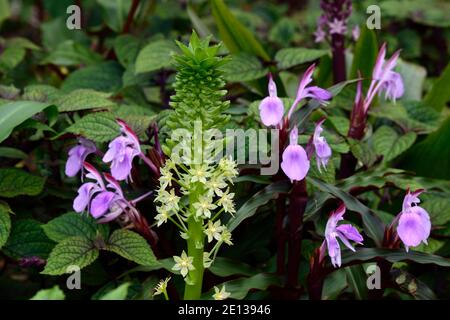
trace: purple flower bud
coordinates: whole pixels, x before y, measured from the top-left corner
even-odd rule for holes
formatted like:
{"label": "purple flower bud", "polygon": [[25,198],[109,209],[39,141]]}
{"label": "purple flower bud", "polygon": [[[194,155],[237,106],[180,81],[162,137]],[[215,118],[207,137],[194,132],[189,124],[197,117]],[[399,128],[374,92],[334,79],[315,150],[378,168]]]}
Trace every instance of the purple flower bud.
{"label": "purple flower bud", "polygon": [[79,138],[79,143],[75,146],[69,150],[68,154],[69,156],[67,160],[65,168],[65,172],[67,176],[72,177],[76,175],[82,168],[84,162],[88,155],[95,152],[96,148],[95,144],[91,141],[82,137]]}
{"label": "purple flower bud", "polygon": [[341,253],[340,246],[337,240],[339,238],[346,247],[355,252],[355,250],[349,241],[353,241],[359,244],[362,244],[363,238],[356,228],[349,224],[345,224],[337,226],[339,221],[343,220],[343,216],[346,210],[344,203],[339,208],[332,212],[327,222],[325,232],[325,240],[330,258],[333,266],[336,267],[341,267]]}
{"label": "purple flower bud", "polygon": [[331,157],[332,151],[325,138],[321,136],[321,131],[322,133],[323,129],[321,126],[325,120],[326,119],[321,119],[316,125],[316,126],[313,137],[313,142],[316,154],[316,155],[317,166],[320,173],[321,169],[321,165],[325,170],[329,159]]}
{"label": "purple flower bud", "polygon": [[305,178],[308,172],[310,167],[310,163],[308,159],[306,151],[297,143],[298,137],[298,132],[297,128],[293,128],[290,134],[290,144],[284,151],[282,156],[282,160],[281,167],[284,173],[289,177],[291,181],[299,181]]}
{"label": "purple flower bud", "polygon": [[260,104],[259,108],[261,120],[265,126],[269,126],[273,125],[275,126],[279,124],[283,117],[284,113],[284,107],[281,99],[277,97],[277,90],[276,85],[272,78],[271,73],[269,76],[269,82],[268,86],[269,96],[263,99]]}
{"label": "purple flower bud", "polygon": [[132,167],[132,162],[135,156],[141,155],[139,141],[134,133],[122,120],[118,121],[122,128],[121,130],[124,135],[119,136],[110,142],[108,151],[105,154],[102,160],[107,163],[111,161],[111,173],[114,178],[120,181],[127,179],[130,175]]}
{"label": "purple flower bud", "polygon": [[417,205],[421,201],[417,198],[424,190],[418,190],[412,193],[408,192],[405,197],[403,203],[402,212],[400,213],[399,222],[397,228],[397,233],[399,237],[404,244],[407,252],[411,246],[412,247],[418,246],[422,242],[427,244],[427,240],[430,234],[431,228],[431,224],[429,215],[426,210]]}

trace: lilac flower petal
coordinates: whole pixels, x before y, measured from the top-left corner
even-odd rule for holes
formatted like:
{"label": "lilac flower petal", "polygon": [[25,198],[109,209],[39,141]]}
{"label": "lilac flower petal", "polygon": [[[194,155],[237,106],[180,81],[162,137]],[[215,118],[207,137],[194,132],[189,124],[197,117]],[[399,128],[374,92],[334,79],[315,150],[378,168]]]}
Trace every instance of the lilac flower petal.
{"label": "lilac flower petal", "polygon": [[363,238],[356,228],[354,227],[350,224],[341,224],[335,229],[348,239],[358,243],[361,244],[362,244]]}
{"label": "lilac flower petal", "polygon": [[78,195],[74,200],[73,204],[73,208],[75,212],[82,212],[88,207],[90,200],[91,195],[93,190],[96,186],[96,184],[91,182],[86,183],[82,184],[78,190]]}
{"label": "lilac flower petal", "polygon": [[78,145],[72,148],[71,148],[68,154],[69,154],[68,160],[67,160],[65,168],[65,173],[68,177],[72,177],[76,175],[80,170],[82,167],[83,161],[84,161],[83,157],[85,149],[83,145]]}
{"label": "lilac flower petal", "polygon": [[270,126],[279,124],[283,117],[284,113],[284,107],[281,99],[277,97],[272,97],[270,96],[263,99],[260,104],[259,108],[261,120],[265,126]]}
{"label": "lilac flower petal", "polygon": [[95,218],[101,217],[103,215],[108,211],[112,200],[114,199],[115,195],[115,193],[108,191],[104,191],[100,193],[92,200],[90,211],[92,216]]}
{"label": "lilac flower petal", "polygon": [[328,253],[331,259],[332,265],[335,267],[340,267],[341,265],[341,255],[339,243],[334,235],[331,236],[326,238],[327,244]]}
{"label": "lilac flower petal", "polygon": [[298,181],[304,179],[310,168],[310,163],[307,156],[306,151],[299,145],[289,145],[284,151],[282,156],[282,160],[281,167],[284,173],[293,181],[297,180]]}
{"label": "lilac flower petal", "polygon": [[397,228],[397,232],[400,238],[404,244],[408,247],[414,247],[419,245],[422,241],[426,240],[429,235],[429,224],[424,225],[424,221],[421,215],[417,214],[413,212],[407,212],[400,215],[399,223]]}
{"label": "lilac flower petal", "polygon": [[120,181],[126,179],[130,174],[132,167],[132,163],[134,155],[134,152],[132,148],[128,147],[126,147],[123,151],[123,155],[114,161],[113,162],[111,168],[111,173],[114,178]]}

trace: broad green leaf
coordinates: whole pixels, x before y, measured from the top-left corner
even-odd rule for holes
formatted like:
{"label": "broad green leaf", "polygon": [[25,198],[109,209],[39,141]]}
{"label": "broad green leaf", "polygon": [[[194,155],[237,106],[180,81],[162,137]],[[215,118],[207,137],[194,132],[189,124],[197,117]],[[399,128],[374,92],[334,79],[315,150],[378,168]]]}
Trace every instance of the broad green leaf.
{"label": "broad green leaf", "polygon": [[417,135],[413,132],[409,132],[401,136],[399,136],[395,130],[388,126],[381,126],[377,130],[372,137],[373,141],[374,149],[377,153],[384,156],[384,161],[389,161],[395,158],[404,152],[411,147],[414,143],[416,139]]}
{"label": "broad green leaf", "polygon": [[50,85],[40,84],[36,84],[32,85],[24,87],[24,92],[22,96],[23,99],[28,100],[46,102],[53,101],[57,99],[61,94],[59,89]]}
{"label": "broad green leaf", "polygon": [[316,60],[327,54],[328,52],[327,50],[323,50],[303,48],[284,48],[277,52],[275,56],[275,60],[279,68],[286,69],[298,65]]}
{"label": "broad green leaf", "polygon": [[339,269],[330,274],[325,278],[322,290],[322,294],[321,299],[324,300],[336,300],[343,290],[348,286],[346,274],[344,269]]}
{"label": "broad green leaf", "polygon": [[357,300],[366,300],[368,295],[368,291],[366,282],[367,276],[364,269],[362,265],[357,265],[353,266],[349,266],[344,269],[346,273],[347,277],[347,282],[352,289],[354,293]]}
{"label": "broad green leaf", "polygon": [[448,142],[448,137],[450,137],[450,117],[447,118],[438,130],[432,133],[425,139],[418,143],[405,153],[402,159],[401,168],[414,171],[418,175],[426,177],[442,179],[450,179],[450,145]]}
{"label": "broad green leaf", "polygon": [[290,18],[286,17],[283,17],[277,21],[272,27],[269,32],[269,40],[281,46],[285,46],[293,41],[298,40],[301,38],[298,31],[298,25],[295,19]]}
{"label": "broad green leaf", "polygon": [[9,214],[9,208],[1,203],[0,204],[0,250],[6,242],[10,234],[11,228],[11,220]]}
{"label": "broad green leaf", "polygon": [[89,109],[108,109],[114,106],[114,102],[108,99],[111,96],[108,93],[100,92],[90,89],[79,89],[71,92],[67,94],[61,96],[54,101],[54,104],[57,105],[59,112],[70,112]]}
{"label": "broad green leaf", "polygon": [[83,64],[88,65],[98,63],[101,61],[102,57],[98,54],[92,51],[80,43],[72,40],[68,40],[61,43],[57,46],[55,50],[50,51],[49,55],[42,60],[41,64],[51,64],[63,66],[71,66]]}
{"label": "broad green leaf", "polygon": [[358,70],[363,78],[370,78],[372,73],[373,68],[378,52],[378,46],[375,31],[369,29],[364,26],[361,31],[360,37],[358,39],[355,47],[352,65],[351,67],[350,78],[358,78]]}
{"label": "broad green leaf", "polygon": [[348,118],[341,116],[329,116],[327,119],[333,126],[339,134],[343,136],[347,136],[350,124],[350,122]]}
{"label": "broad green leaf", "polygon": [[397,71],[401,74],[404,85],[405,91],[401,99],[404,100],[416,100],[418,101],[422,99],[423,85],[425,80],[426,74],[425,68],[419,65],[404,61],[399,58],[397,65]]}
{"label": "broad green leaf", "polygon": [[255,268],[247,264],[227,258],[220,257],[216,257],[213,263],[208,270],[214,274],[221,277],[226,277],[234,275],[252,276],[258,273],[258,269]]}
{"label": "broad green leaf", "polygon": [[137,56],[136,60],[135,69],[135,74],[154,71],[164,68],[170,67],[172,63],[172,55],[178,51],[176,46],[174,42],[167,40],[158,40],[148,44],[143,48],[141,50]]}
{"label": "broad green leaf", "polygon": [[362,218],[365,233],[375,242],[377,246],[381,245],[384,233],[384,226],[380,219],[373,214],[368,207],[361,203],[358,199],[338,188],[332,185],[326,183],[317,179],[311,177],[307,177],[307,181],[322,191],[329,193],[335,197],[343,201],[347,209],[356,212],[360,214]]}
{"label": "broad green leaf", "polygon": [[374,151],[372,146],[367,143],[367,141],[363,141],[350,138],[347,139],[347,140],[349,144],[350,150],[355,157],[358,161],[362,162],[363,165],[370,168],[375,162],[377,160],[376,155]]}
{"label": "broad green leaf", "polygon": [[[225,291],[231,293],[230,298],[233,299],[241,300],[245,298],[250,290],[254,289],[261,290],[265,290],[272,285],[276,286],[280,286],[282,282],[281,278],[278,275],[261,273],[248,278],[241,278],[233,280],[228,281],[216,286],[220,289],[225,285]],[[206,293],[202,294],[202,299],[213,300],[214,289],[212,289]]]}
{"label": "broad green leaf", "polygon": [[103,295],[99,300],[126,300],[127,295],[128,293],[128,289],[131,283],[127,283],[129,282],[122,284],[116,288]]}
{"label": "broad green leaf", "polygon": [[342,254],[342,263],[343,265],[357,261],[372,261],[378,258],[382,258],[387,260],[393,263],[403,261],[409,261],[421,264],[433,264],[438,265],[444,267],[450,267],[450,259],[449,259],[435,255],[418,252],[411,250],[407,252],[403,249],[392,249],[370,248],[360,248],[356,247],[356,253],[349,250],[345,250]]}
{"label": "broad green leaf", "polygon": [[26,153],[18,149],[10,147],[0,147],[0,157],[15,159],[25,159],[29,156]]}
{"label": "broad green leaf", "polygon": [[65,299],[65,295],[63,291],[58,287],[60,286],[55,285],[54,287],[47,289],[42,289],[37,292],[30,300],[63,300]]}
{"label": "broad green leaf", "polygon": [[23,122],[37,113],[42,112],[45,108],[49,107],[49,104],[32,101],[16,101],[0,105],[0,142],[4,141],[11,133],[14,128]]}
{"label": "broad green leaf", "polygon": [[25,58],[26,50],[22,47],[15,46],[11,46],[4,49],[4,50],[0,55],[0,72],[7,72],[13,69]]}
{"label": "broad green leaf", "polygon": [[231,82],[239,82],[255,80],[265,76],[268,72],[268,69],[263,67],[261,63],[258,58],[248,53],[243,52],[233,55],[231,61],[227,63],[222,66],[222,70],[224,71],[224,75],[225,79]]}
{"label": "broad green leaf", "polygon": [[11,232],[6,244],[3,248],[3,251],[8,255],[14,258],[19,259],[25,257],[37,256],[45,260],[54,246],[54,242],[49,239],[45,234],[39,222],[29,219],[24,220],[18,220],[13,222]]}
{"label": "broad green leaf", "polygon": [[90,216],[86,214],[82,214],[73,212],[69,212],[54,219],[42,226],[47,236],[52,240],[56,242],[60,242],[70,237],[76,237],[85,238],[91,240],[95,240],[99,234],[100,230],[99,224]]}
{"label": "broad green leaf", "polygon": [[112,233],[107,243],[106,250],[114,252],[129,260],[133,261],[141,265],[148,266],[159,265],[159,263],[154,255],[152,250],[147,242],[143,237],[136,233],[128,230],[123,229],[119,229]]}
{"label": "broad green leaf", "polygon": [[124,34],[119,36],[115,38],[114,43],[114,50],[119,61],[122,66],[125,67],[129,66],[130,64],[134,62],[138,54],[140,47],[140,43],[137,38],[133,36],[128,34]]}
{"label": "broad green leaf", "polygon": [[228,221],[227,228],[232,231],[244,220],[254,215],[260,206],[267,204],[271,200],[277,198],[280,193],[287,193],[290,188],[290,183],[287,181],[279,181],[271,184],[255,194],[243,204],[232,218]]}
{"label": "broad green leaf", "polygon": [[57,244],[51,252],[47,261],[45,269],[40,273],[50,275],[61,275],[70,272],[69,266],[76,266],[82,269],[96,260],[98,256],[99,252],[92,241],[78,237],[70,237]]}
{"label": "broad green leaf", "polygon": [[120,134],[120,128],[115,119],[114,115],[109,112],[100,112],[96,113],[91,113],[85,116],[66,129],[67,132],[83,135],[83,136],[96,142],[106,142],[111,140],[116,137]]}
{"label": "broad green leaf", "polygon": [[430,237],[427,241],[428,243],[426,244],[422,243],[418,246],[414,248],[414,251],[426,253],[431,254],[436,254],[440,249],[444,247],[445,243],[444,241],[438,240],[431,238]]}
{"label": "broad green leaf", "polygon": [[14,197],[21,195],[25,195],[34,196],[40,194],[44,186],[45,179],[28,173],[22,170],[14,168],[0,168],[0,197],[5,197],[9,198]]}
{"label": "broad green leaf", "polygon": [[96,0],[101,7],[102,19],[110,28],[116,32],[122,31],[132,0]]}
{"label": "broad green leaf", "polygon": [[123,68],[117,62],[111,61],[96,64],[77,70],[69,75],[65,80],[61,88],[63,91],[68,92],[79,89],[86,89],[112,93],[118,91],[122,86],[122,80]]}
{"label": "broad green leaf", "polygon": [[440,111],[444,108],[446,104],[450,99],[450,64],[449,62],[439,78],[436,80],[431,89],[427,94],[424,99],[424,105],[429,106],[438,111]]}
{"label": "broad green leaf", "polygon": [[253,35],[232,13],[226,5],[223,0],[211,0],[210,2],[213,15],[222,40],[231,53],[235,53],[244,52],[255,55],[261,58],[265,61],[269,61],[271,59],[262,46]]}
{"label": "broad green leaf", "polygon": [[450,221],[450,200],[447,193],[446,195],[441,197],[435,196],[427,196],[424,200],[420,205],[422,207],[429,213],[431,221],[433,226],[445,225],[446,223]]}

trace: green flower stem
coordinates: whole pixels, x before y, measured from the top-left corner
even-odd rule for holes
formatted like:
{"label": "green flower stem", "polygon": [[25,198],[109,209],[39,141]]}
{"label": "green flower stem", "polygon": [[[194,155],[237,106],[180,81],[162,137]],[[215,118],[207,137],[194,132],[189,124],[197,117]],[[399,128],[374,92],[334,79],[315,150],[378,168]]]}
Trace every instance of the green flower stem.
{"label": "green flower stem", "polygon": [[186,282],[185,288],[184,299],[187,300],[196,300],[200,299],[202,288],[204,269],[203,257],[204,251],[204,236],[202,224],[202,219],[195,220],[195,216],[190,216],[188,220],[188,227],[189,239],[187,240],[188,246],[188,256],[193,257],[194,270],[189,271],[188,277],[189,281]]}

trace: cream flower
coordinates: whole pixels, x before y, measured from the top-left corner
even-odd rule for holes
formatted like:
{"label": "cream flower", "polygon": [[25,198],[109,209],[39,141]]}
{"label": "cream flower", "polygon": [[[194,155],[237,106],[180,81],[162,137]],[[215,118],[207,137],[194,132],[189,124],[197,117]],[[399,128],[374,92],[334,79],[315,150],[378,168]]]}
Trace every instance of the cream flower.
{"label": "cream flower", "polygon": [[169,277],[163,280],[160,280],[160,281],[155,288],[155,291],[153,295],[157,295],[161,294],[166,293],[167,285],[171,278]]}
{"label": "cream flower", "polygon": [[210,220],[209,219],[207,228],[204,231],[208,238],[208,242],[214,241],[212,240],[215,239],[218,241],[221,239],[221,233],[224,229],[226,227],[222,226],[221,225],[220,219],[214,223]]}
{"label": "cream flower", "polygon": [[193,265],[193,257],[187,256],[187,255],[184,250],[181,255],[182,256],[174,256],[173,258],[175,262],[175,264],[172,269],[172,270],[177,271],[179,270],[182,276],[185,278],[189,271],[196,269]]}
{"label": "cream flower", "polygon": [[228,298],[231,294],[232,293],[226,292],[226,288],[224,284],[221,289],[215,286],[214,289],[215,293],[213,295],[214,300],[224,300]]}
{"label": "cream flower", "polygon": [[194,203],[193,206],[196,210],[196,216],[199,217],[210,218],[211,216],[211,210],[213,210],[218,207],[212,203],[212,198],[208,196],[201,196],[198,200],[198,202]]}

